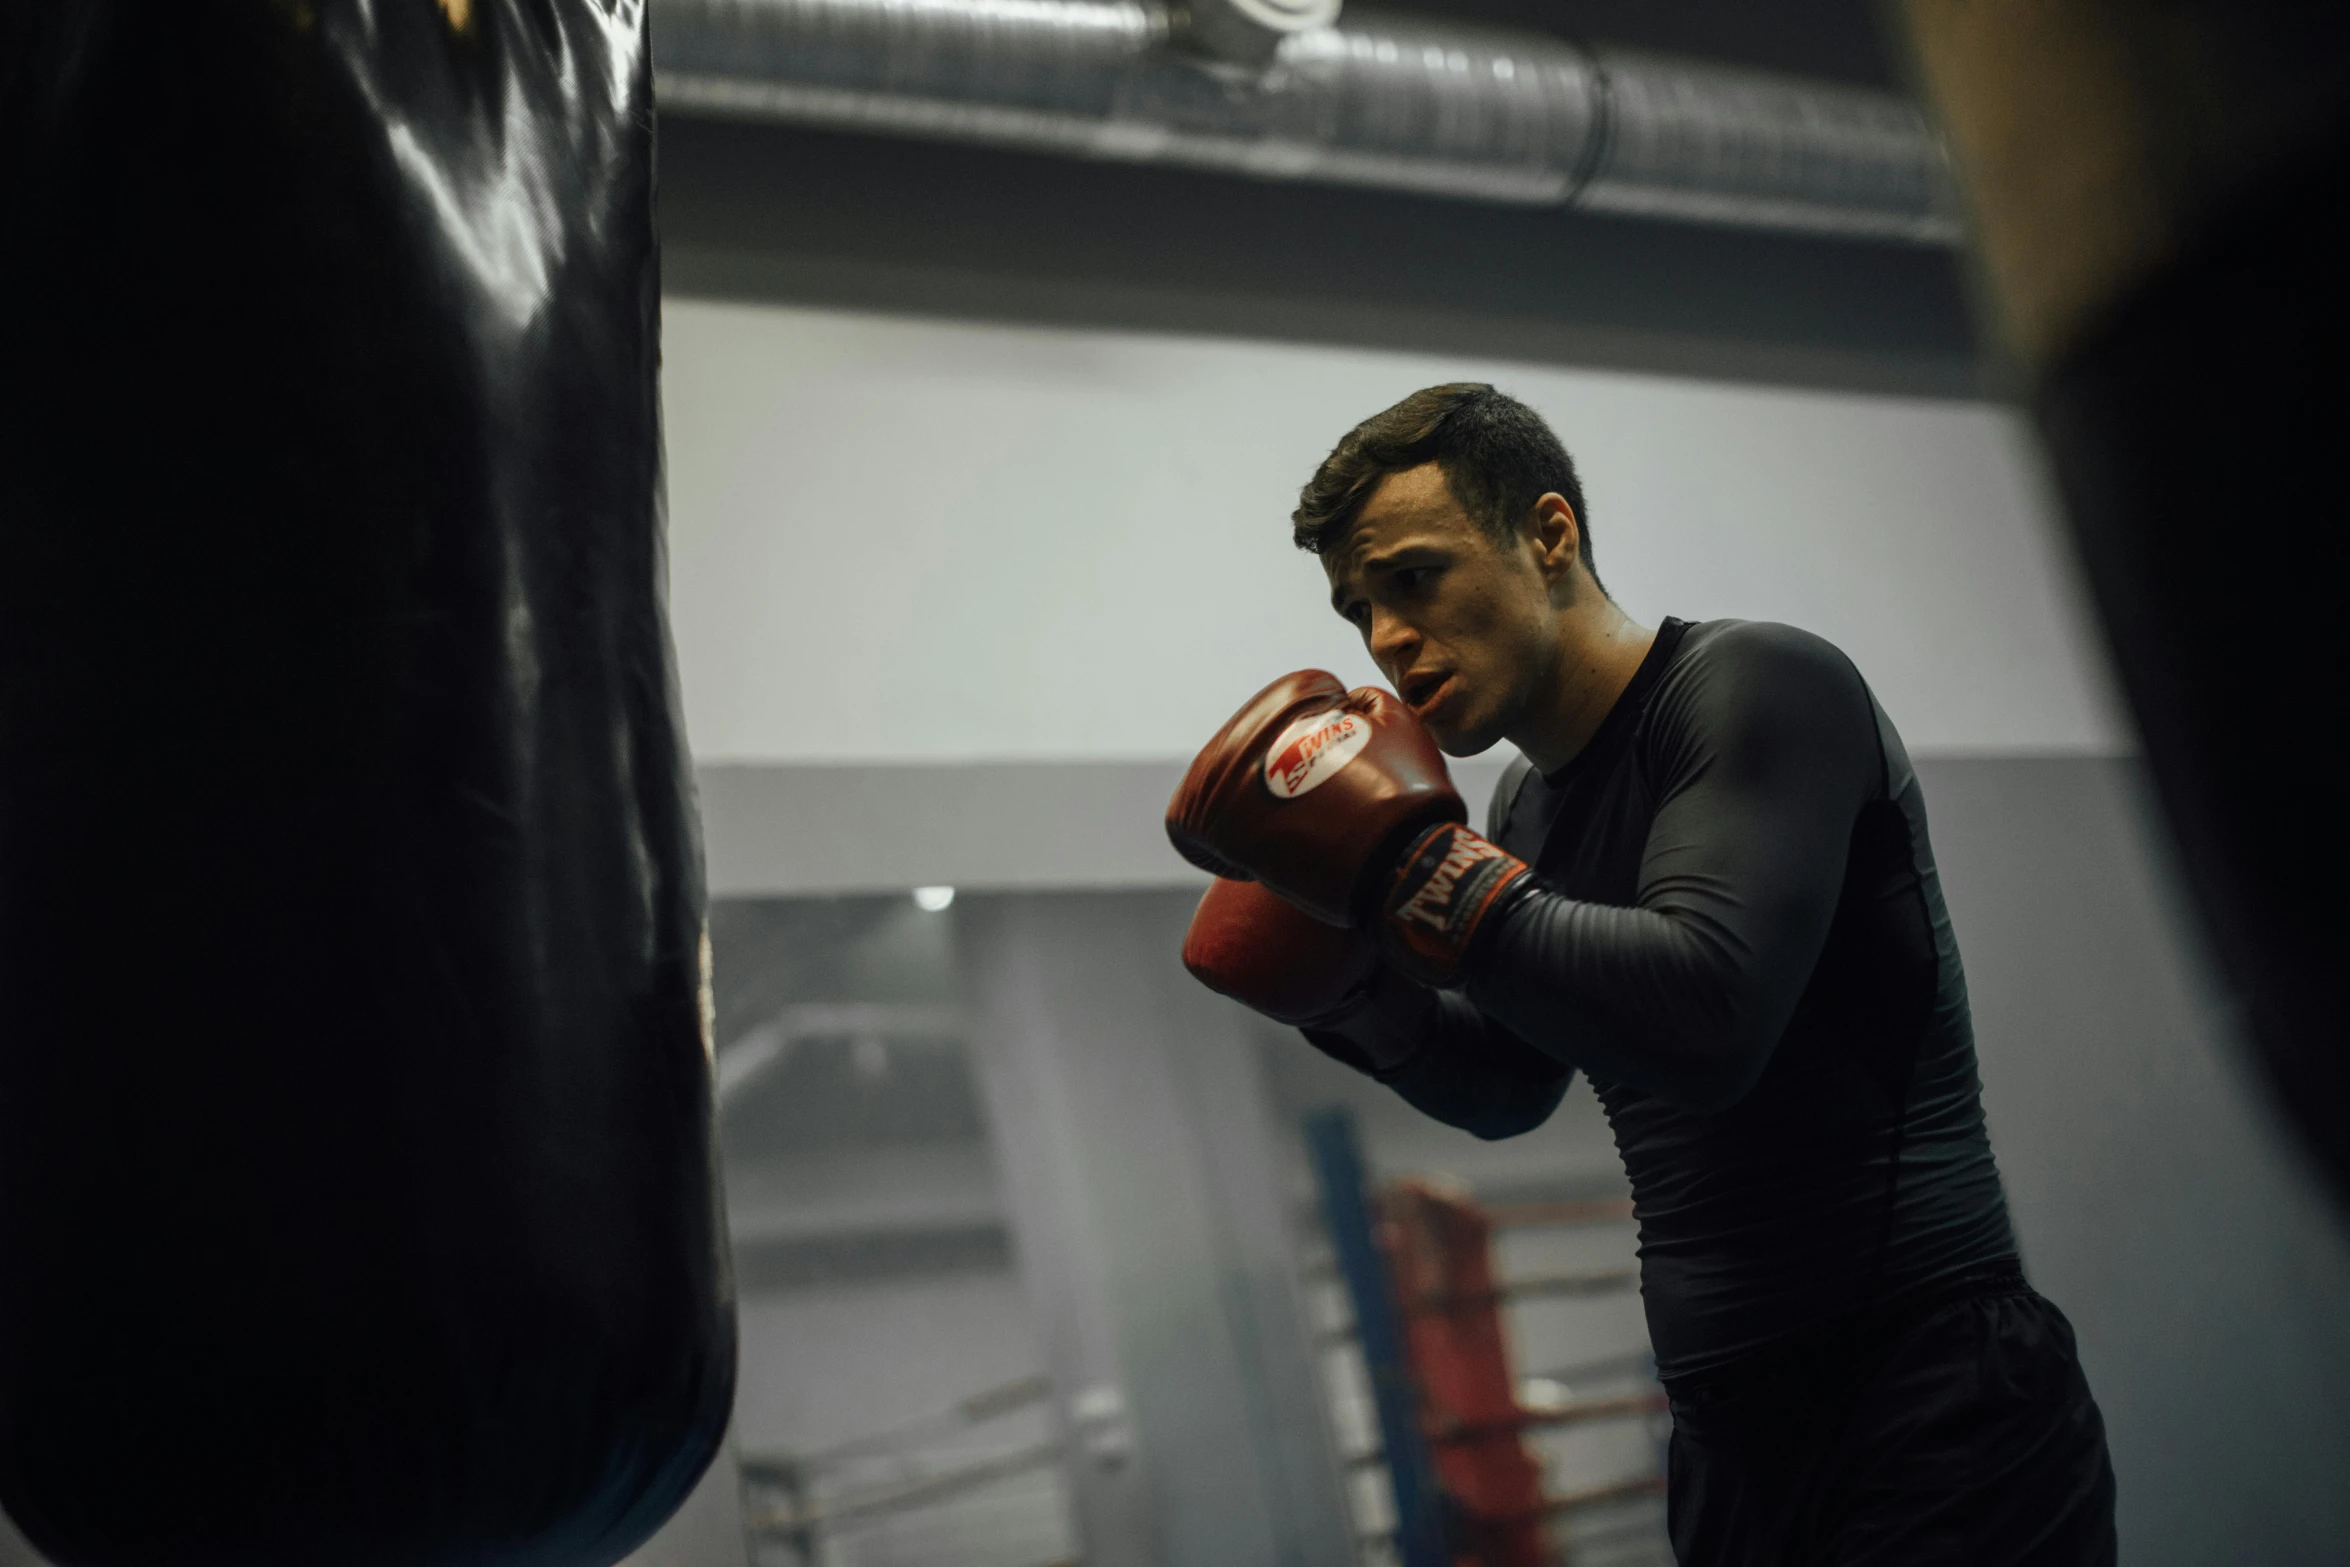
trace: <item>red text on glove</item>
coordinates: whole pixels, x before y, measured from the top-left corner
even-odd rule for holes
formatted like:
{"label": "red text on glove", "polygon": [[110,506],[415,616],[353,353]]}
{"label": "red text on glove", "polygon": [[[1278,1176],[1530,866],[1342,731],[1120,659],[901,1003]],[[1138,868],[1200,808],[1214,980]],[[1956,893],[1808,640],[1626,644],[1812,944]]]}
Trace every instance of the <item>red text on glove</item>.
{"label": "red text on glove", "polygon": [[1502,849],[1469,833],[1455,831],[1445,857],[1394,913],[1398,919],[1418,921],[1443,931],[1448,929],[1452,903],[1464,875],[1481,863],[1508,857]]}
{"label": "red text on glove", "polygon": [[1368,722],[1352,712],[1339,711],[1310,714],[1293,722],[1278,735],[1267,753],[1264,770],[1267,787],[1277,798],[1290,799],[1307,793],[1341,769],[1367,746],[1372,733]]}

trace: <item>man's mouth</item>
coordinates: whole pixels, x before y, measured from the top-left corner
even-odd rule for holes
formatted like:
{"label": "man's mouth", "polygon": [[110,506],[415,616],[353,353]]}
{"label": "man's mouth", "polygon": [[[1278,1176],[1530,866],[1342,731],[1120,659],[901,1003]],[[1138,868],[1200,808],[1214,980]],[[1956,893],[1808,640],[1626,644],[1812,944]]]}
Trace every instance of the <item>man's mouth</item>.
{"label": "man's mouth", "polygon": [[1452,676],[1448,673],[1416,673],[1407,677],[1399,684],[1399,694],[1416,715],[1425,718],[1428,710],[1452,687]]}

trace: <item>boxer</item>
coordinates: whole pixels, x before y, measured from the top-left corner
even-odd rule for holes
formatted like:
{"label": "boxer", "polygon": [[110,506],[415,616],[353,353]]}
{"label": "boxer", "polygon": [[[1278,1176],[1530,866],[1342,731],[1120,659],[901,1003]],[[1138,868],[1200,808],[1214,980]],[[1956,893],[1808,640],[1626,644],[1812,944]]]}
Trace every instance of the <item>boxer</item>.
{"label": "boxer", "polygon": [[[1765,1563],[2113,1563],[2113,1482],[2102,1425],[2062,1313],[2024,1281],[1982,1113],[1963,971],[1932,858],[1922,793],[1900,739],[1851,661],[1816,635],[1757,621],[1633,623],[1601,584],[1573,462],[1537,414],[1489,386],[1459,383],[1420,391],[1346,434],[1302,491],[1294,540],[1321,558],[1335,611],[1355,626],[1395,695],[1307,671],[1268,686],[1202,750],[1169,808],[1169,836],[1190,860],[1218,873],[1185,947],[1192,971],[1443,1121],[1495,1139],[1540,1125],[1580,1070],[1603,1103],[1636,1197],[1647,1325],[1673,1410],[1668,1527],[1683,1567]],[[1438,754],[1473,756],[1506,739],[1519,750],[1476,832]]]}

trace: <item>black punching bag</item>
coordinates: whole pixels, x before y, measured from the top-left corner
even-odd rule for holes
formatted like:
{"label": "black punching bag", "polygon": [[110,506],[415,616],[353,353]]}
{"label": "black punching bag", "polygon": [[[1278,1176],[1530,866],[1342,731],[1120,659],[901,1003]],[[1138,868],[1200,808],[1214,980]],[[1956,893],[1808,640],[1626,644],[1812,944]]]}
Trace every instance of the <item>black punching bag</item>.
{"label": "black punching bag", "polygon": [[13,0],[0,10],[0,1247],[0,1504],[65,1567],[612,1563],[663,1521],[707,1465],[731,1407],[734,1323],[714,1169],[700,863],[664,616],[651,114],[643,0]]}
{"label": "black punching bag", "polygon": [[2350,6],[2279,0],[1905,0],[1911,35],[1973,200],[1986,279],[2005,337],[2031,379],[2034,411],[2190,883],[2277,1099],[2350,1216],[2350,831],[2350,648],[2344,634],[2350,529],[2350,96]]}

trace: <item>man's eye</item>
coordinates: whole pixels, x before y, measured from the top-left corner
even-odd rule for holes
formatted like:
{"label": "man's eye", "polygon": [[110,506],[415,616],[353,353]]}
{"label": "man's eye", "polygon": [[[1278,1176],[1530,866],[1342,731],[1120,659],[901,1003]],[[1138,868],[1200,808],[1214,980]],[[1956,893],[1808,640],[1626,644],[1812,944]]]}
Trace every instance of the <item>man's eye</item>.
{"label": "man's eye", "polygon": [[1398,568],[1391,577],[1396,587],[1405,591],[1415,590],[1422,585],[1429,574],[1428,568]]}

